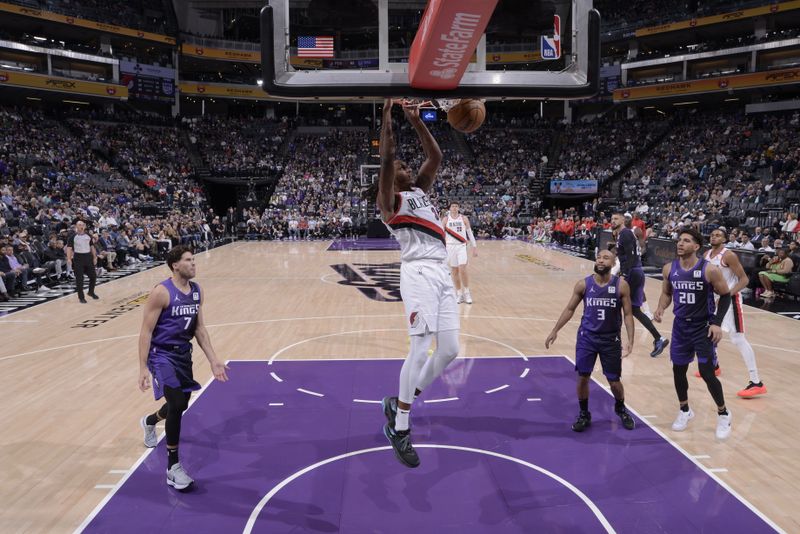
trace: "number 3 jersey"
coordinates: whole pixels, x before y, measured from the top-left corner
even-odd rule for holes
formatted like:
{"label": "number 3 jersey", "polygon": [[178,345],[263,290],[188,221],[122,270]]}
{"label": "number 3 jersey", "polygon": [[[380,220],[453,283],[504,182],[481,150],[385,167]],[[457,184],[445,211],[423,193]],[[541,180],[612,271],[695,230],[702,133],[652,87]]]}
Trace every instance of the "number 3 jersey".
{"label": "number 3 jersey", "polygon": [[200,303],[200,289],[198,284],[190,281],[190,292],[186,295],[176,287],[171,278],[160,283],[169,291],[169,305],[162,310],[152,334],[151,346],[156,348],[173,352],[183,352],[189,349],[191,340],[194,335]]}
{"label": "number 3 jersey", "polygon": [[706,269],[709,263],[701,258],[690,270],[682,270],[679,259],[673,260],[669,275],[669,281],[672,287],[675,317],[684,320],[692,322],[708,322],[715,313],[714,293],[710,284],[706,279]]}
{"label": "number 3 jersey", "polygon": [[593,274],[585,278],[585,289],[583,301],[584,309],[580,327],[581,332],[604,335],[619,335],[622,323],[622,304],[619,292],[619,280],[618,276],[612,276],[607,285],[601,286],[596,283]]}
{"label": "number 3 jersey", "polygon": [[430,201],[427,195],[420,188],[414,188],[410,191],[402,191],[395,194],[395,211],[391,219],[385,223],[400,245],[402,262],[425,260],[444,261],[447,256],[445,244],[445,232],[443,228],[437,211]]}

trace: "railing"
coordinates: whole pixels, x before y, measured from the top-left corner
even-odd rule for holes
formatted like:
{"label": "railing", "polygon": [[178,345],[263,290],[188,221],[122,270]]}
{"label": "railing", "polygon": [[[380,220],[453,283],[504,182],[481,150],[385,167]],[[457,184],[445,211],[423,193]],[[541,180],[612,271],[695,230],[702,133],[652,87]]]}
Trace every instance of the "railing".
{"label": "railing", "polygon": [[686,13],[676,13],[672,16],[659,16],[648,19],[642,19],[631,22],[621,21],[615,23],[611,23],[604,19],[601,31],[601,39],[606,40],[611,40],[626,37],[635,30],[647,27],[697,18],[735,11],[745,8],[769,5],[771,2],[764,0],[744,0],[737,2],[733,2],[724,6],[716,6],[700,12],[696,13],[695,17],[688,16]]}
{"label": "railing", "polygon": [[243,41],[235,41],[213,38],[200,37],[185,33],[180,33],[181,39],[184,42],[210,48],[230,49],[235,50],[260,51],[261,48],[260,43],[247,42]]}

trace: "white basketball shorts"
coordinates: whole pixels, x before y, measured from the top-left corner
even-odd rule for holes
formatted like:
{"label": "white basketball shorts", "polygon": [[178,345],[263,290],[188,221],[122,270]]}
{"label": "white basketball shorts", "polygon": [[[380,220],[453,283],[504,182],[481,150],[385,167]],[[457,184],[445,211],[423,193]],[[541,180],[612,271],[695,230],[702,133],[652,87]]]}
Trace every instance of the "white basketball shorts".
{"label": "white basketball shorts", "polygon": [[436,332],[460,329],[459,309],[451,276],[446,263],[430,260],[418,260],[409,262],[401,262],[401,268],[400,289],[405,309],[405,318],[408,329],[410,335],[421,335],[427,332]]}
{"label": "white basketball shorts", "polygon": [[451,267],[456,267],[467,264],[468,260],[467,248],[467,244],[458,244],[456,245],[447,245],[446,249],[447,251],[447,264]]}

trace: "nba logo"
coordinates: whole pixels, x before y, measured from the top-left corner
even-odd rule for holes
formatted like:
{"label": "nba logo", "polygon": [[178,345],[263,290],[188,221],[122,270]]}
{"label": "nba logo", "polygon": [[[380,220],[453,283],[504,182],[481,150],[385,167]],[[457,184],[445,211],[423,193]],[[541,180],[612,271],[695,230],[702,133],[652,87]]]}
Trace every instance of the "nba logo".
{"label": "nba logo", "polygon": [[560,25],[560,15],[554,15],[554,33],[553,37],[541,36],[541,42],[540,46],[541,58],[545,60],[555,60],[561,58]]}
{"label": "nba logo", "polygon": [[694,278],[701,278],[702,274],[701,270],[695,270],[693,274]]}

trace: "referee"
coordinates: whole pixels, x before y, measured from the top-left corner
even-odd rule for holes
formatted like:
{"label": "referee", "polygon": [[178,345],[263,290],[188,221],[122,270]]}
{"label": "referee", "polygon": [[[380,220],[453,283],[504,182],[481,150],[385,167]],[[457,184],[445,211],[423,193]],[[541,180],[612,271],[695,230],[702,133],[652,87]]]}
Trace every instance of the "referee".
{"label": "referee", "polygon": [[70,236],[66,248],[67,264],[72,267],[75,273],[76,287],[80,303],[86,303],[83,290],[83,283],[84,271],[88,275],[89,281],[89,288],[88,295],[95,300],[100,298],[95,294],[97,254],[90,235],[86,233],[86,224],[82,221],[76,222],[76,233]]}

